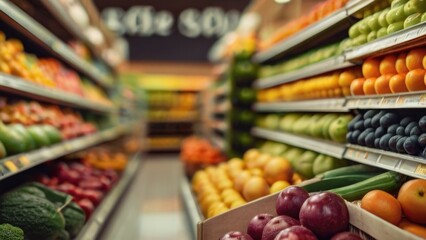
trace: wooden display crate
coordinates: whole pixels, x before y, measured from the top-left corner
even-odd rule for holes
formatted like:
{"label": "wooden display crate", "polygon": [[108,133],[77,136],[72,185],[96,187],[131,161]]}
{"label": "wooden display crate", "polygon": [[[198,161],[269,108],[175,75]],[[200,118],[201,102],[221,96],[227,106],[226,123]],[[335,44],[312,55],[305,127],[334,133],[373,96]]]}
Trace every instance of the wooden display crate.
{"label": "wooden display crate", "polygon": [[[276,215],[275,208],[275,204],[278,194],[278,193],[256,200],[238,208],[229,211],[215,217],[204,220],[199,222],[197,228],[197,240],[217,240],[226,233],[230,231],[239,231],[246,232],[249,221],[256,215],[262,213],[268,213]],[[384,239],[389,240],[393,239],[404,240],[418,240],[422,239],[387,222],[353,204],[354,203],[347,202],[348,209],[350,214],[350,222],[352,231],[358,232],[363,239]]]}

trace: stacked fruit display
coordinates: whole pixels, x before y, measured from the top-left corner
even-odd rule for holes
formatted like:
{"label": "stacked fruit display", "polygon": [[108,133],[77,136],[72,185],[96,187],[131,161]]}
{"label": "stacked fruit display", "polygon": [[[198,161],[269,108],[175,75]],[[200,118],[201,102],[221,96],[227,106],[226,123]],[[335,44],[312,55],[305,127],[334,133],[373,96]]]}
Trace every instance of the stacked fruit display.
{"label": "stacked fruit display", "polygon": [[289,59],[283,62],[273,65],[269,65],[271,66],[266,65],[261,67],[259,73],[259,77],[263,78],[288,72],[299,69],[303,67],[320,61],[337,55],[343,52],[343,50],[347,48],[348,44],[348,40],[346,39],[339,42],[332,44],[316,48],[305,53]]}
{"label": "stacked fruit display", "polygon": [[196,172],[193,177],[192,182],[193,191],[197,194],[198,203],[205,217],[211,217],[256,199],[281,190],[290,185],[301,183],[302,179],[312,178],[315,174],[321,174],[327,171],[347,165],[345,160],[336,159],[328,156],[278,143],[268,142],[263,145],[261,149],[250,149],[244,155],[243,159],[234,158],[215,167],[210,166]]}
{"label": "stacked fruit display", "polygon": [[343,70],[344,71],[338,71],[304,79],[289,83],[283,84],[279,86],[267,89],[261,90],[258,93],[258,101],[261,102],[288,101],[327,98],[350,96],[350,86],[352,81],[362,76],[361,69],[357,67]]}
{"label": "stacked fruit display", "polygon": [[25,52],[22,42],[16,39],[12,39],[6,40],[4,33],[0,32],[0,52],[2,53],[0,59],[0,71],[5,73],[14,75],[26,80],[48,87],[52,87],[97,101],[107,104],[111,104],[111,102],[106,95],[106,93],[99,87],[89,83],[84,84],[83,81],[76,72],[67,68],[61,64],[57,59],[47,58],[40,59],[36,56]]}
{"label": "stacked fruit display", "polygon": [[271,47],[275,44],[293,35],[302,30],[308,26],[316,22],[329,15],[335,11],[340,9],[344,7],[348,0],[328,0],[320,3],[311,9],[309,13],[305,15],[299,17],[284,25],[271,37],[264,41],[259,44],[259,50],[265,50]]}
{"label": "stacked fruit display", "polygon": [[407,114],[395,111],[385,110],[368,110],[363,114],[359,114],[348,124],[349,130],[347,135],[347,139],[349,143],[385,150],[404,154],[417,155],[425,157],[426,137],[426,116],[418,114]]}
{"label": "stacked fruit display", "polygon": [[383,5],[379,4],[377,8],[367,9],[370,11],[365,11],[363,19],[353,25],[349,30],[349,38],[350,36],[352,46],[358,46],[401,30],[410,27],[426,20],[426,3],[422,0],[392,0],[390,8],[381,9],[385,6],[387,1],[383,1]]}
{"label": "stacked fruit display", "polygon": [[350,86],[352,95],[370,95],[419,91],[426,90],[426,83],[425,79],[426,71],[426,48],[422,47],[420,48],[416,48],[396,54],[390,54],[383,57],[371,58],[365,60],[362,66],[363,77],[355,79]]}
{"label": "stacked fruit display", "polygon": [[283,131],[303,135],[326,139],[341,143],[346,142],[347,127],[349,123],[353,118],[351,114],[326,113],[287,113],[283,115],[273,114],[269,114],[263,117],[260,117],[257,123],[258,126],[273,130],[277,129]]}
{"label": "stacked fruit display", "polygon": [[85,213],[79,205],[72,201],[72,196],[59,192],[39,183],[32,182],[18,187],[0,196],[0,222],[4,224],[9,224],[16,227],[14,233],[19,232],[19,234],[9,235],[1,239],[17,239],[21,240],[26,239],[32,240],[45,239],[67,239],[74,238],[83,227],[86,217]]}
{"label": "stacked fruit display", "polygon": [[84,165],[88,165],[93,167],[97,169],[106,170],[112,170],[120,172],[124,170],[127,165],[128,158],[123,152],[119,151],[114,151],[110,149],[104,148],[93,148],[88,150],[87,150],[81,158],[81,160]]}
{"label": "stacked fruit display", "polygon": [[310,240],[323,239],[331,239],[333,240],[346,239],[360,240],[362,238],[356,234],[349,232],[349,212],[345,202],[342,198],[335,194],[326,192],[317,194],[310,196],[308,192],[299,187],[292,186],[287,188],[280,193],[276,201],[276,209],[277,217],[269,213],[262,213],[255,216],[250,220],[247,226],[247,234],[243,232],[235,231],[230,232],[224,235],[221,240],[241,239],[244,240],[279,240],[302,239]]}
{"label": "stacked fruit display", "polygon": [[180,159],[186,164],[196,164],[200,165],[205,164],[216,164],[224,161],[225,157],[218,148],[214,146],[207,140],[199,137],[191,136],[192,137],[185,138],[182,142],[181,146]]}
{"label": "stacked fruit display", "polygon": [[69,139],[93,133],[97,131],[97,127],[92,123],[86,122],[78,112],[66,108],[62,109],[54,105],[41,104],[34,101],[29,102],[25,101],[15,101],[3,98],[0,101],[0,120],[6,124],[21,124],[26,126],[30,126],[40,124],[44,124],[51,125],[60,131],[63,139]]}
{"label": "stacked fruit display", "polygon": [[424,193],[426,186],[426,180],[422,179],[413,179],[403,184],[398,193],[396,198],[392,195],[384,191],[378,190],[373,190],[364,195],[360,202],[362,208],[370,212],[386,221],[398,226],[403,229],[416,235],[423,238],[426,238],[426,203]]}
{"label": "stacked fruit display", "polygon": [[252,53],[245,50],[240,51],[242,52],[235,53],[234,58],[230,67],[228,76],[230,83],[229,99],[232,105],[232,111],[228,111],[226,115],[229,128],[226,136],[228,144],[228,156],[240,156],[253,145],[254,141],[253,137],[249,134],[249,130],[254,123],[255,119],[254,114],[248,110],[255,101],[256,99],[256,91],[251,86],[253,82],[257,77],[258,70],[258,66],[251,61]]}

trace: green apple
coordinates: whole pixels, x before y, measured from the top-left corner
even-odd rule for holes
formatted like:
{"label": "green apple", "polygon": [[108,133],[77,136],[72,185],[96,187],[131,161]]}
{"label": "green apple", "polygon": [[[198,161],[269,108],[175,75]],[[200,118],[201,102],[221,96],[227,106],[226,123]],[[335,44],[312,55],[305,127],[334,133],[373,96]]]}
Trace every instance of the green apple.
{"label": "green apple", "polygon": [[404,4],[404,14],[407,16],[411,15],[415,13],[417,13],[417,9],[415,8],[413,3],[412,1],[408,1],[408,2]]}
{"label": "green apple", "polygon": [[392,9],[403,5],[410,0],[393,0],[391,3],[391,7]]}
{"label": "green apple", "polygon": [[363,17],[364,19],[372,15],[374,12],[373,8],[369,8],[365,9],[363,13]]}
{"label": "green apple", "polygon": [[379,38],[383,37],[387,35],[387,27],[383,27],[377,31],[376,37]]}
{"label": "green apple", "polygon": [[402,5],[400,6],[392,9],[387,13],[386,18],[387,22],[390,24],[397,22],[404,21],[407,16],[404,12],[404,6]]}
{"label": "green apple", "polygon": [[337,159],[330,156],[320,154],[315,158],[313,166],[313,171],[314,175],[318,175],[327,171],[346,166],[348,165],[348,161],[344,159]]}
{"label": "green apple", "polygon": [[312,114],[304,114],[303,116],[296,121],[292,128],[292,132],[293,132],[297,134],[303,134],[308,126],[309,125],[309,121],[312,116]]}
{"label": "green apple", "polygon": [[411,15],[406,18],[404,22],[404,29],[410,27],[419,23],[420,23],[422,15],[419,13],[415,13]]}
{"label": "green apple", "polygon": [[300,174],[304,177],[309,179],[310,178],[314,177],[313,170],[313,165],[314,161],[318,154],[312,151],[308,151],[310,150],[306,151],[300,156],[298,160],[294,161],[294,167],[296,172]]}
{"label": "green apple", "polygon": [[367,42],[370,42],[376,39],[377,39],[377,31],[374,31],[370,32],[367,36]]}
{"label": "green apple", "polygon": [[290,113],[285,115],[281,119],[279,125],[279,129],[283,131],[291,131],[293,125],[302,115],[303,114],[294,113]]}
{"label": "green apple", "polygon": [[332,119],[334,119],[338,117],[338,115],[336,114],[330,113],[324,115],[317,121],[310,126],[310,132],[311,136],[321,138],[323,137],[322,130],[324,125],[327,124],[328,121],[332,121]]}
{"label": "green apple", "polygon": [[279,115],[275,114],[268,114],[265,118],[264,123],[265,127],[269,129],[277,129],[278,127],[279,122],[280,118]]}
{"label": "green apple", "polygon": [[304,132],[304,134],[309,135],[313,136],[312,135],[312,128],[324,115],[325,114],[315,113],[317,114],[312,115],[311,119],[309,119],[308,125]]}
{"label": "green apple", "polygon": [[321,127],[321,137],[325,139],[330,139],[329,133],[328,130],[329,127],[332,122],[339,117],[339,115],[332,113],[328,113],[325,118]]}
{"label": "green apple", "polygon": [[368,42],[367,39],[367,34],[362,34],[360,35],[352,41],[354,47],[355,46],[359,46],[364,44]]}
{"label": "green apple", "polygon": [[273,156],[278,156],[284,154],[289,148],[289,146],[284,144],[279,143],[275,143],[274,146],[273,144],[270,150],[270,154],[275,155]]}
{"label": "green apple", "polygon": [[387,34],[391,34],[393,33],[401,30],[404,29],[404,21],[398,21],[400,22],[396,22],[389,25],[387,29]]}
{"label": "green apple", "polygon": [[342,143],[346,142],[346,135],[348,131],[348,125],[351,120],[352,120],[353,116],[349,114],[346,114],[341,116],[335,120],[330,124],[329,129],[328,129],[331,140]]}
{"label": "green apple", "polygon": [[421,22],[425,22],[426,20],[426,13],[425,13],[423,14],[422,14],[421,18]]}
{"label": "green apple", "polygon": [[367,23],[369,27],[372,31],[378,31],[381,27],[378,21],[380,14],[380,12],[376,12],[378,13],[373,14],[369,19],[367,22]]}
{"label": "green apple", "polygon": [[388,8],[385,9],[380,13],[378,21],[381,27],[387,27],[389,24],[386,19],[387,13],[388,13],[390,9]]}
{"label": "green apple", "polygon": [[299,148],[293,147],[288,150],[281,156],[289,160],[293,167],[294,167],[295,163],[299,160],[300,156],[306,151]]}
{"label": "green apple", "polygon": [[411,3],[412,1],[413,6],[416,10],[416,12],[421,13],[425,13],[426,11],[426,0],[410,0]]}
{"label": "green apple", "polygon": [[360,21],[359,26],[358,28],[361,34],[368,34],[371,30],[368,25],[369,24],[367,24],[369,20],[372,17],[370,16],[366,18],[365,18]]}
{"label": "green apple", "polygon": [[362,33],[359,30],[359,22],[358,22],[354,24],[349,28],[349,36],[352,40],[353,39],[360,35]]}

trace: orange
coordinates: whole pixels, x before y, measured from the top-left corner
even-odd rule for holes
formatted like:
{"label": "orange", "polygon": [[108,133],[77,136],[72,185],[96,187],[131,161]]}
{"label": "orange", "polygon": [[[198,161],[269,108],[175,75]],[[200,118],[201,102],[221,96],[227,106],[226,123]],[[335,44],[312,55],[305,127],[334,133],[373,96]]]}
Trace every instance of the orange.
{"label": "orange", "polygon": [[381,75],[380,72],[380,59],[376,58],[369,58],[365,60],[362,66],[362,72],[364,77],[367,78],[379,77]]}
{"label": "orange", "polygon": [[351,83],[350,87],[350,91],[352,95],[364,95],[363,86],[365,79],[363,78],[358,78],[354,80]]}
{"label": "orange", "polygon": [[390,80],[393,75],[394,74],[385,74],[376,79],[374,87],[377,94],[385,94],[392,93],[390,87],[390,83],[389,85]]}
{"label": "orange", "polygon": [[396,62],[395,67],[396,65],[396,71],[399,73],[408,73],[409,71],[409,70],[406,65],[406,61],[407,53],[404,52],[399,54],[397,59]]}
{"label": "orange", "polygon": [[283,190],[289,186],[290,186],[290,183],[289,182],[280,180],[281,181],[277,181],[271,185],[270,190],[270,194],[275,193]]}
{"label": "orange", "polygon": [[426,54],[423,58],[422,63],[424,69],[426,69]]}
{"label": "orange", "polygon": [[243,195],[246,201],[251,201],[269,194],[269,187],[265,179],[261,177],[257,176],[253,176],[244,184],[243,191]]}
{"label": "orange", "polygon": [[342,92],[343,96],[351,96],[351,92],[350,87],[344,87],[343,89],[342,87]]}
{"label": "orange", "polygon": [[416,48],[409,51],[406,58],[406,65],[409,70],[419,69],[423,69],[423,58],[425,57],[426,53],[426,49],[422,48]]}
{"label": "orange", "polygon": [[402,229],[418,236],[422,238],[426,239],[426,226],[419,225],[409,221],[405,219],[403,219],[398,226]]}
{"label": "orange", "polygon": [[422,224],[426,224],[426,179],[414,179],[404,183],[401,187],[398,193],[398,200],[400,203],[405,216],[411,221],[415,223]]}
{"label": "orange", "polygon": [[264,177],[268,183],[268,184],[272,185],[275,182],[281,180],[289,182],[291,180],[293,172],[291,164],[289,161],[283,158],[279,157],[274,157],[265,165],[264,170]]}
{"label": "orange", "polygon": [[293,173],[292,179],[291,182],[293,184],[298,184],[302,182],[303,180],[303,178],[297,173]]}
{"label": "orange", "polygon": [[396,65],[397,56],[392,54],[393,55],[388,55],[384,57],[382,61],[380,63],[379,69],[381,74],[383,75],[388,74],[397,74]]}
{"label": "orange", "polygon": [[390,81],[389,82],[389,86],[392,92],[392,93],[407,92],[408,92],[408,90],[405,83],[406,74],[404,73],[400,73],[391,77]]}
{"label": "orange", "polygon": [[248,170],[244,170],[238,174],[234,180],[234,187],[238,192],[242,193],[244,185],[250,178],[252,176],[250,172]]}
{"label": "orange", "polygon": [[367,211],[383,219],[384,220],[396,225],[401,221],[402,211],[399,201],[390,194],[384,191],[380,190],[373,190],[364,195],[361,201],[361,207]]}
{"label": "orange", "polygon": [[374,77],[372,78],[367,78],[364,83],[363,86],[363,91],[365,94],[366,95],[372,95],[376,94],[375,88],[375,84],[376,78]]}
{"label": "orange", "polygon": [[347,70],[343,72],[339,75],[338,83],[340,87],[348,87],[350,86],[352,81],[357,78],[355,72],[348,70]]}
{"label": "orange", "polygon": [[424,83],[424,79],[426,71],[423,69],[414,69],[416,70],[412,70],[407,73],[405,81],[407,88],[410,91],[417,91],[426,90],[426,84]]}

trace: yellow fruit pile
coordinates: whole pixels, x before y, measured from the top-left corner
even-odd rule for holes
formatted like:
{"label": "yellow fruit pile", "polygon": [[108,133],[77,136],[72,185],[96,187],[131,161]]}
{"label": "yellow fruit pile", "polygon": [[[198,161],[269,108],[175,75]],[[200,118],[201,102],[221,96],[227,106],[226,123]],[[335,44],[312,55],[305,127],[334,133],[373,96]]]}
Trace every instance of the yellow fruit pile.
{"label": "yellow fruit pile", "polygon": [[294,172],[289,161],[281,157],[275,157],[266,153],[262,153],[256,149],[250,149],[244,155],[243,159],[235,158],[215,166],[210,166],[195,173],[192,180],[192,187],[197,196],[198,203],[203,214],[208,218],[212,217],[256,199],[281,190],[292,184],[296,184],[302,181],[299,175]]}
{"label": "yellow fruit pile", "polygon": [[350,96],[350,86],[353,80],[362,76],[361,68],[351,68],[343,71],[337,71],[330,73],[305,79],[299,80],[295,82],[288,83],[275,87],[259,91],[258,94],[258,101],[261,102],[288,101],[327,98]]}

